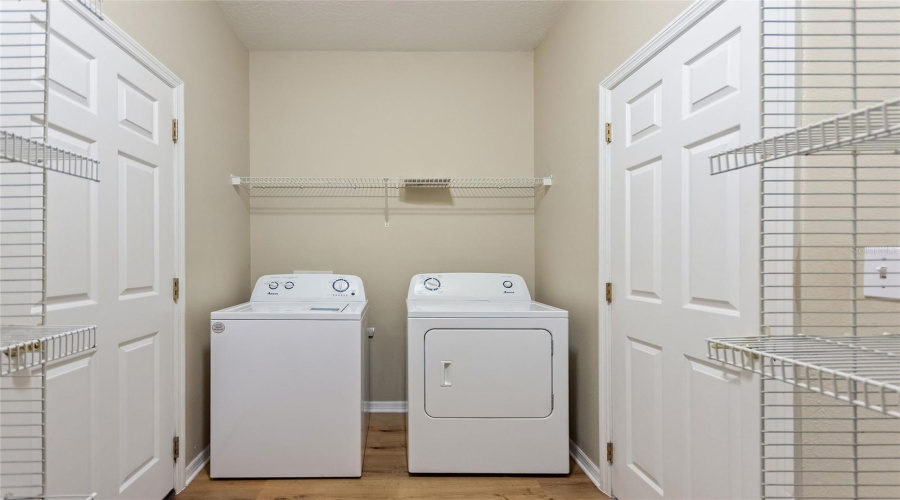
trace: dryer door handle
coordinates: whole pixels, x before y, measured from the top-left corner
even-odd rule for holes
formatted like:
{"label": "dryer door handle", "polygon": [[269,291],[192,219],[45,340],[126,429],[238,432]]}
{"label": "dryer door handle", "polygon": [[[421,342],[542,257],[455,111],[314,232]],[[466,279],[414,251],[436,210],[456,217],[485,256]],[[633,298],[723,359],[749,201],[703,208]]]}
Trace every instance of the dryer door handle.
{"label": "dryer door handle", "polygon": [[441,387],[452,387],[451,374],[451,367],[452,361],[441,361],[442,379]]}

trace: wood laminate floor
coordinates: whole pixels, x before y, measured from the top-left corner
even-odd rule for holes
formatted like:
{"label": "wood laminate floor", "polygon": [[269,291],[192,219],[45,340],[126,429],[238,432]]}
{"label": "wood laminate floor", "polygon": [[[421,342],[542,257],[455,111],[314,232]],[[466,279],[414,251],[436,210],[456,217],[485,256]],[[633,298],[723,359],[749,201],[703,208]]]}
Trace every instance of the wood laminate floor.
{"label": "wood laminate floor", "polygon": [[365,455],[363,477],[356,479],[275,479],[211,480],[206,467],[184,491],[176,496],[176,500],[218,499],[225,500],[376,499],[505,499],[513,500],[552,499],[607,499],[573,461],[571,474],[564,476],[518,476],[410,475],[406,469],[405,422],[404,414],[372,414]]}

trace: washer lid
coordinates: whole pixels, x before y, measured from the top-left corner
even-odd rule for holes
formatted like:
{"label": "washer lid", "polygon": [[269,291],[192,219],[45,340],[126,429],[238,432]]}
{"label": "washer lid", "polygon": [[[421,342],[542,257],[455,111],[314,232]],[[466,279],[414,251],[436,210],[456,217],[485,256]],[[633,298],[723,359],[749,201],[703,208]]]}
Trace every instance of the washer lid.
{"label": "washer lid", "polygon": [[538,318],[542,317],[563,318],[568,318],[568,311],[533,301],[469,301],[407,300],[408,312],[408,317],[413,318]]}
{"label": "washer lid", "polygon": [[263,320],[360,320],[368,302],[249,302],[211,313],[211,320],[232,319]]}

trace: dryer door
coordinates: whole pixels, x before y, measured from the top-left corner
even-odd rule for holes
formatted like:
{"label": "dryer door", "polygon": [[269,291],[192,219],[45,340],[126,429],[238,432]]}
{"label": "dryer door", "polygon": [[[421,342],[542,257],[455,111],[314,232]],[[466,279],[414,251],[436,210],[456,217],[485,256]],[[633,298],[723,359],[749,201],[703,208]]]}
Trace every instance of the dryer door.
{"label": "dryer door", "polygon": [[513,330],[490,329],[478,330],[434,329],[425,334],[425,412],[435,418],[543,418],[552,413],[552,338],[549,331],[541,329]]}

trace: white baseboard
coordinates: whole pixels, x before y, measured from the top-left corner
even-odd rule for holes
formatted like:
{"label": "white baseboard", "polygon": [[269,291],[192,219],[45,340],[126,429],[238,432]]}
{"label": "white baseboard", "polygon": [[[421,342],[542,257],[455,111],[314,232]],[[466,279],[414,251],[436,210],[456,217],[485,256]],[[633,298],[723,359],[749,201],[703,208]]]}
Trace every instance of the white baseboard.
{"label": "white baseboard", "polygon": [[367,401],[365,407],[365,411],[372,413],[407,413],[407,401]]}
{"label": "white baseboard", "polygon": [[601,484],[601,473],[600,469],[577,445],[574,441],[570,440],[570,454],[574,460],[595,486],[602,491]]}
{"label": "white baseboard", "polygon": [[186,466],[185,473],[186,478],[185,487],[191,483],[199,473],[203,470],[210,460],[210,449],[208,445],[203,451],[199,454]]}

